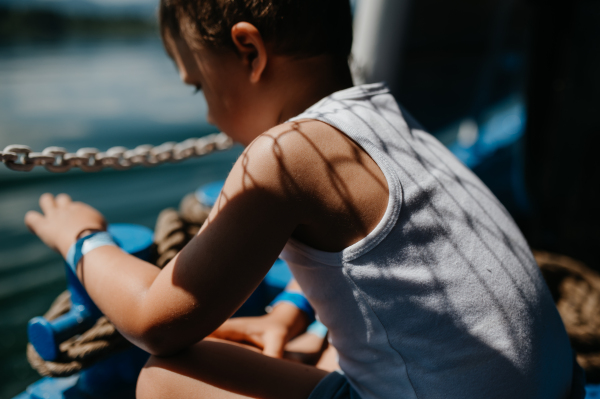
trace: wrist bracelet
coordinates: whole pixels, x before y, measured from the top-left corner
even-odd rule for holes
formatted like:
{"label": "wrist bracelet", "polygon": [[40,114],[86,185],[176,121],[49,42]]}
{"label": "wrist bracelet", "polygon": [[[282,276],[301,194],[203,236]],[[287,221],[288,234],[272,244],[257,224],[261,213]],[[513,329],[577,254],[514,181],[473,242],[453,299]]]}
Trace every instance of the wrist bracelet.
{"label": "wrist bracelet", "polygon": [[315,314],[314,310],[304,295],[298,292],[284,291],[275,297],[275,298],[269,305],[267,308],[267,312],[273,309],[276,304],[280,302],[288,302],[292,304],[305,313],[308,317],[310,321],[315,320]]}
{"label": "wrist bracelet", "polygon": [[327,334],[328,330],[327,327],[317,320],[316,320],[311,324],[310,324],[306,331],[306,333],[310,333],[317,336],[321,338],[324,338]]}
{"label": "wrist bracelet", "polygon": [[83,256],[94,249],[103,246],[118,246],[108,232],[104,231],[97,232],[94,232],[79,239],[70,247],[65,260],[73,272],[76,274],[77,265]]}

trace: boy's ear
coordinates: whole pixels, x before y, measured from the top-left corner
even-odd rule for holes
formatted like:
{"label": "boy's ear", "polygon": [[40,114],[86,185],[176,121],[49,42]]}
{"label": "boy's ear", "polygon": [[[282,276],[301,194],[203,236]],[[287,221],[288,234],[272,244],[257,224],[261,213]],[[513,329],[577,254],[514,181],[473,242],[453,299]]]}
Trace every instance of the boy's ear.
{"label": "boy's ear", "polygon": [[243,60],[250,69],[250,78],[252,83],[257,83],[260,79],[266,67],[267,61],[267,53],[265,44],[259,31],[255,26],[247,22],[239,22],[232,27],[231,32],[233,42]]}

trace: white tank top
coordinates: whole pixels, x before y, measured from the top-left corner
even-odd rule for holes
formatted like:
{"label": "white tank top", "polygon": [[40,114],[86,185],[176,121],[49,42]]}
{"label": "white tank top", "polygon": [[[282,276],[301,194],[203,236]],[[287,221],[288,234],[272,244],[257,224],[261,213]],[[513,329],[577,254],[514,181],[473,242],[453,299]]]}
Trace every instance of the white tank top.
{"label": "white tank top", "polygon": [[400,109],[384,84],[374,84],[355,87],[332,94],[291,120],[312,119],[322,121],[338,129],[356,142],[372,157],[384,174],[389,187],[389,200],[385,214],[375,229],[360,241],[337,253],[319,251],[293,239],[288,242],[282,254],[320,319],[329,329],[331,342],[339,353],[339,365],[362,399],[409,398],[561,399],[569,396],[572,371],[572,351],[562,322],[526,242],[508,213],[485,185],[438,141],[426,132],[404,111]]}

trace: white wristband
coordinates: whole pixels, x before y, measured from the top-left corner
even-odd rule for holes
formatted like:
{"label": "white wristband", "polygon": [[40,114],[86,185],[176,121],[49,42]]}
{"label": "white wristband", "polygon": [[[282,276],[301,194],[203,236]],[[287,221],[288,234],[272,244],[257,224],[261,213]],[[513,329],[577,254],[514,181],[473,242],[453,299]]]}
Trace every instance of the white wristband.
{"label": "white wristband", "polygon": [[78,240],[70,247],[65,260],[75,274],[76,272],[77,264],[78,264],[82,256],[99,247],[104,246],[118,246],[108,232],[104,231],[96,232],[81,238]]}

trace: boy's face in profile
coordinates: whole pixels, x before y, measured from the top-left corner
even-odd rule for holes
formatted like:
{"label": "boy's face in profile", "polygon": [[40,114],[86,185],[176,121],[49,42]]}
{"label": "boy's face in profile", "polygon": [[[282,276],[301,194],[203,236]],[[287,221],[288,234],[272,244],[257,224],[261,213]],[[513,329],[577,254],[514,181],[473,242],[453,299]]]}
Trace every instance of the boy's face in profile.
{"label": "boy's face in profile", "polygon": [[249,144],[256,136],[270,128],[265,122],[270,120],[268,102],[262,100],[265,96],[264,84],[260,82],[252,82],[250,78],[251,69],[247,62],[241,56],[230,50],[217,51],[197,44],[192,48],[184,38],[175,39],[169,38],[168,43],[183,82],[201,89],[206,99],[208,107],[208,122],[216,126],[235,140],[245,145]]}

